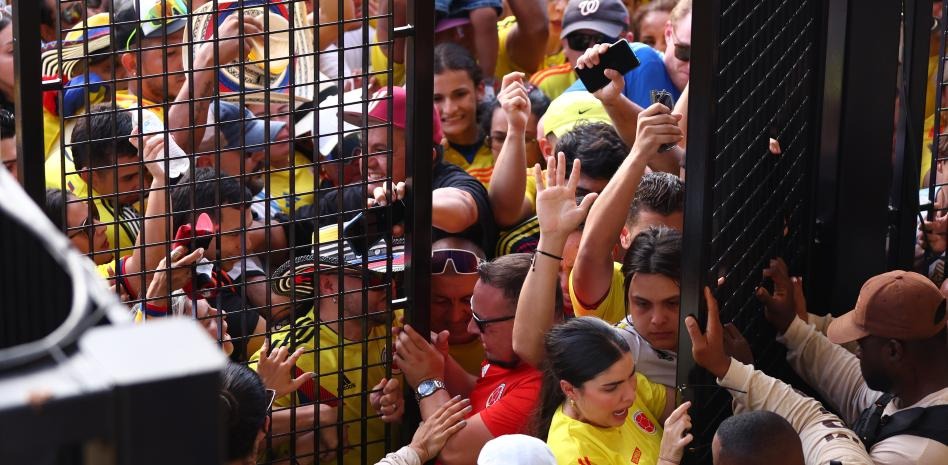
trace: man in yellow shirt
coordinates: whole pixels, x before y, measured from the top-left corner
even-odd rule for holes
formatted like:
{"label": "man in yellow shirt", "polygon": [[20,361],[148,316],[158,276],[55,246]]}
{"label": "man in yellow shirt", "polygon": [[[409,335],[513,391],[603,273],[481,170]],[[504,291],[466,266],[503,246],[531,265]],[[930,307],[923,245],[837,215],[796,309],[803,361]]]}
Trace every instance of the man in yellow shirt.
{"label": "man in yellow shirt", "polygon": [[[387,328],[395,324],[394,313],[386,313],[386,273],[391,259],[391,272],[401,272],[404,268],[404,242],[395,242],[390,256],[383,241],[369,248],[367,267],[363,267],[363,257],[356,255],[346,239],[319,244],[317,256],[302,258],[276,272],[280,277],[273,286],[285,285],[288,280],[300,283],[297,291],[312,293],[317,302],[306,314],[298,318],[288,327],[277,329],[271,336],[273,350],[285,346],[293,352],[301,346],[305,351],[296,362],[294,377],[306,372],[315,372],[313,379],[294,392],[274,401],[275,408],[319,404],[342,408],[342,421],[347,425],[349,449],[343,454],[342,465],[362,464],[362,448],[366,449],[368,463],[374,463],[385,455],[385,423],[400,422],[404,407],[397,366],[391,366],[391,352]],[[281,433],[305,433],[305,428],[293,427],[286,431],[274,430],[274,438]],[[274,417],[285,416],[288,424],[291,410],[274,411]],[[251,356],[251,368],[255,369],[260,356],[259,352]],[[365,388],[371,390],[364,410],[362,401]],[[281,440],[275,439],[276,447],[289,439],[285,436]],[[298,441],[297,455],[306,442]],[[368,443],[360,442],[364,433]],[[307,421],[297,416],[297,423]]]}

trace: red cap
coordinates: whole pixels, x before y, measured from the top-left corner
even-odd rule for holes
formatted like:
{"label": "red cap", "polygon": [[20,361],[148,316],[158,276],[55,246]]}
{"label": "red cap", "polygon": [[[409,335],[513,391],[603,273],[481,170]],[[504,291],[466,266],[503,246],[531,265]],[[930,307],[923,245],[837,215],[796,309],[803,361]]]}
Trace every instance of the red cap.
{"label": "red cap", "polygon": [[[406,130],[407,94],[404,87],[392,87],[390,95],[388,88],[382,88],[372,95],[368,104],[368,117],[375,122],[387,122],[389,118],[389,102],[392,102],[392,123],[394,127]],[[443,138],[439,114],[436,106],[432,106],[432,140],[435,145],[440,145]],[[346,115],[350,117],[355,116],[358,120],[360,115],[346,110]]]}
{"label": "red cap", "polygon": [[855,308],[846,314],[832,321],[827,331],[828,338],[834,343],[841,344],[854,341],[870,335],[901,340],[913,340],[926,339],[934,336],[947,324],[945,298],[937,287],[927,278],[917,273],[898,270],[871,277],[861,288]]}

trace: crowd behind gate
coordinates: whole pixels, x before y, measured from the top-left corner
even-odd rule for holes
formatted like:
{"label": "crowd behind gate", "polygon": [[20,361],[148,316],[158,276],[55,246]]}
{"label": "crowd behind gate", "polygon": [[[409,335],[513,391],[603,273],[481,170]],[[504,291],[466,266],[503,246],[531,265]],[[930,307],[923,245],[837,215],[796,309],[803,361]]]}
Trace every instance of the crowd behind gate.
{"label": "crowd behind gate", "polygon": [[[807,305],[804,282],[777,256],[761,272],[757,296],[792,368],[826,401],[826,406],[755,367],[753,351],[736,326],[721,320],[712,287],[706,288],[707,324],[704,329],[680,301],[692,0],[435,0],[434,107],[409,109],[405,86],[407,49],[390,31],[407,23],[409,0],[41,0],[42,74],[63,84],[32,104],[43,106],[46,195],[42,210],[128,306],[135,325],[174,316],[196,319],[231,360],[221,376],[227,463],[453,464],[676,465],[693,442],[692,403],[677,404],[676,377],[679,338],[691,338],[693,358],[732,396],[734,412],[716,431],[711,448],[714,464],[948,464],[948,344],[944,263],[948,215],[919,223],[916,272],[892,271],[867,280],[850,312],[835,318]],[[405,264],[404,210],[412,195],[406,167],[408,118],[426,126],[431,113],[432,230],[430,334],[420,334],[390,303],[401,295]],[[16,152],[12,8],[5,5],[0,10],[0,159],[15,177],[18,157],[42,156]],[[921,188],[933,177],[941,185],[948,142],[934,136],[938,33],[934,33]],[[416,403],[423,422],[406,445],[386,441],[405,419],[407,403]],[[780,157],[781,141],[771,138],[766,156]],[[601,85],[579,78],[577,71],[595,74]],[[938,185],[935,209],[948,208]],[[933,18],[941,18],[941,2],[932,1]]]}

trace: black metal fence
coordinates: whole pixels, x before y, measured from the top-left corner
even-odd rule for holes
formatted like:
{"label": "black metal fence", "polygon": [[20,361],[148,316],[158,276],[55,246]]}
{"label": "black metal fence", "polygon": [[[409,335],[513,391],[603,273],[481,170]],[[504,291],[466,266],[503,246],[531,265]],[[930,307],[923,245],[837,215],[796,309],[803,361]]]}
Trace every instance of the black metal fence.
{"label": "black metal fence", "polygon": [[[703,307],[702,287],[724,280],[714,293],[720,301],[722,320],[734,322],[753,346],[756,366],[776,375],[788,375],[783,350],[763,316],[754,292],[762,283],[761,273],[772,257],[784,257],[797,275],[805,269],[811,226],[813,173],[818,132],[816,126],[820,97],[820,44],[822,5],[816,1],[721,1],[695,2],[693,16],[694,52],[691,69],[684,244],[683,256],[682,317]],[[685,384],[684,395],[700,406],[694,417],[696,439],[690,463],[709,463],[711,438],[719,423],[730,413],[729,396],[724,389],[706,388],[687,389],[687,385],[715,386],[712,377],[695,372],[689,340],[681,338],[679,346],[679,384]],[[679,334],[687,334],[683,324]]]}
{"label": "black metal fence", "polygon": [[[206,328],[215,328],[218,342],[234,362],[257,366],[262,346],[304,350],[298,365],[315,375],[300,389],[275,400],[267,442],[266,463],[333,459],[339,463],[372,463],[398,439],[398,431],[383,421],[372,399],[380,380],[399,376],[390,363],[392,328],[404,319],[426,332],[428,260],[412,260],[412,256],[430,257],[431,127],[410,117],[398,128],[395,113],[431,107],[431,48],[434,17],[431,1],[411,2],[408,26],[395,27],[392,1],[364,2],[354,11],[349,1],[251,0],[134,0],[106,2],[59,0],[55,6],[75,14],[52,15],[57,38],[42,49],[22,47],[17,57],[16,115],[21,144],[18,168],[28,192],[80,252],[86,254],[140,320],[172,313],[199,319]],[[19,40],[39,45],[36,26],[46,17],[43,2],[14,2],[14,33]],[[407,64],[390,61],[397,41],[407,41]],[[393,226],[402,205],[406,211],[404,236],[393,236]],[[395,200],[395,185],[404,181],[412,194],[406,204]],[[395,90],[402,66],[407,72],[407,98]],[[347,450],[324,441],[328,435],[347,438]],[[197,266],[181,259],[198,249],[204,249]],[[151,273],[164,262],[174,273]],[[392,185],[381,198],[374,190]],[[35,324],[48,316],[37,311]],[[386,201],[372,206],[372,196]],[[376,272],[352,273],[358,267]]]}

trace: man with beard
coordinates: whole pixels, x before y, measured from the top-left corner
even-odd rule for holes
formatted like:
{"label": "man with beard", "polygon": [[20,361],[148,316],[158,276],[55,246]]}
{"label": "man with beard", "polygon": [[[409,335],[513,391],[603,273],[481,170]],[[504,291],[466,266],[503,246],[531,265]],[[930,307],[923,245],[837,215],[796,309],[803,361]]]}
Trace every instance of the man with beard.
{"label": "man with beard", "polygon": [[[518,358],[512,347],[513,322],[521,289],[531,265],[532,254],[510,254],[480,265],[471,301],[472,317],[467,327],[468,332],[478,335],[484,348],[485,357],[479,377],[469,375],[448,354],[448,334],[445,330],[435,336],[433,345],[409,326],[397,331],[396,360],[410,386],[414,388],[420,408],[422,419],[426,419],[453,396],[470,397],[471,408],[466,427],[448,440],[439,456],[439,461],[447,465],[474,464],[481,449],[486,442],[502,435],[524,433],[536,403],[541,381],[541,372]],[[562,298],[556,308],[562,319]]]}
{"label": "man with beard", "polygon": [[[914,272],[892,271],[871,278],[863,285],[854,309],[831,322],[825,336],[796,315],[793,292],[758,293],[766,305],[765,316],[780,334],[777,339],[787,345],[787,360],[801,376],[822,395],[862,439],[876,464],[914,463],[919,464],[948,464],[948,449],[945,424],[945,406],[948,402],[948,336],[946,332],[946,300],[937,287],[925,277]],[[855,356],[837,344],[857,341],[858,349]]]}

